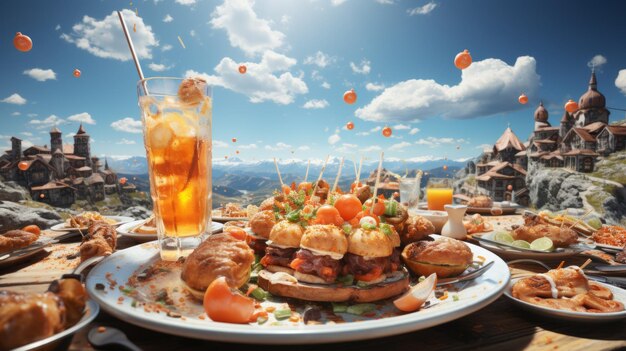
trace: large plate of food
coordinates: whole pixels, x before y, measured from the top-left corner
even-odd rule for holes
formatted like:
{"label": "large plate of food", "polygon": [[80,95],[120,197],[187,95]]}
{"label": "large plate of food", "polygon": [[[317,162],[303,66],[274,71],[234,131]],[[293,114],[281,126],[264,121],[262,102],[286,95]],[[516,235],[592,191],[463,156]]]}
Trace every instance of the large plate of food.
{"label": "large plate of food", "polygon": [[[156,331],[201,339],[259,344],[292,344],[337,342],[382,337],[426,328],[460,318],[483,308],[501,295],[510,278],[509,269],[499,257],[483,248],[456,240],[432,235],[435,227],[420,216],[408,216],[407,211],[394,200],[377,198],[363,203],[356,195],[334,193],[326,189],[326,196],[320,196],[315,185],[273,197],[272,204],[251,217],[249,230],[227,225],[223,233],[211,235],[184,260],[173,262],[160,261],[157,243],[147,243],[114,253],[91,270],[86,282],[90,295],[109,313],[128,322]],[[444,279],[452,277],[462,279],[471,275],[473,279],[455,283]],[[481,266],[485,267],[479,276],[473,275]]]}
{"label": "large plate of food", "polygon": [[611,250],[615,250],[619,251],[623,250],[626,245],[626,229],[618,226],[610,225],[603,225],[602,227],[593,233],[592,238],[598,248]]}
{"label": "large plate of food", "polygon": [[595,322],[603,322],[626,318],[626,311],[624,307],[626,303],[626,290],[610,285],[601,283],[588,279],[580,268],[575,266],[550,270],[543,274],[535,274],[528,277],[512,279],[504,294],[518,305],[525,309],[547,316],[574,321]]}
{"label": "large plate of food", "polygon": [[4,266],[18,263],[31,257],[39,253],[52,242],[52,238],[41,236],[41,231],[39,227],[35,225],[29,225],[17,230],[10,230],[0,235],[0,266]]}
{"label": "large plate of food", "polygon": [[227,203],[227,204],[219,208],[212,210],[212,220],[217,221],[223,222],[230,221],[245,221],[252,217],[258,211],[258,207],[253,205],[249,205],[244,208],[241,204],[235,203]]}
{"label": "large plate of food", "polygon": [[51,227],[51,230],[57,231],[61,231],[82,232],[87,230],[90,224],[96,221],[103,221],[110,225],[117,226],[133,221],[134,221],[134,218],[125,216],[105,216],[97,212],[86,211],[76,216],[72,216],[65,221]]}
{"label": "large plate of food", "polygon": [[491,197],[484,195],[479,195],[470,197],[465,195],[457,194],[454,197],[460,200],[462,204],[464,204],[468,206],[466,213],[471,214],[495,215],[493,216],[502,215],[507,215],[514,214],[520,206],[514,203],[508,201],[498,202],[494,202]]}
{"label": "large plate of food", "polygon": [[[128,237],[139,242],[146,242],[155,240],[158,238],[156,224],[156,220],[154,216],[152,216],[146,219],[138,220],[126,223],[117,228],[117,233],[122,236]],[[211,227],[211,232],[214,233],[221,231],[224,226],[222,223],[216,222],[212,222]]]}

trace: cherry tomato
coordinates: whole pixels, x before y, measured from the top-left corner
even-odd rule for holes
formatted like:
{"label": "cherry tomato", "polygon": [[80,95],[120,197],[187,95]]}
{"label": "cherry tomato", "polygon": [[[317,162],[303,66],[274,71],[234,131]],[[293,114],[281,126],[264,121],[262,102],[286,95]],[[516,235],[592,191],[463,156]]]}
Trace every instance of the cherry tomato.
{"label": "cherry tomato", "polygon": [[362,209],[362,205],[358,197],[352,194],[344,194],[339,197],[335,202],[334,206],[338,211],[340,215],[344,220],[348,221],[355,217]]}
{"label": "cherry tomato", "polygon": [[284,194],[288,194],[290,193],[292,189],[288,185],[284,184],[282,186],[282,190]]}
{"label": "cherry tomato", "polygon": [[526,104],[528,102],[528,98],[525,94],[521,94],[518,99],[519,103],[522,104]]}
{"label": "cherry tomato", "polygon": [[311,189],[312,191],[312,183],[308,182],[303,182],[299,184],[297,188],[299,190],[297,191],[304,190],[307,194]]}
{"label": "cherry tomato", "polygon": [[574,101],[570,99],[565,105],[564,107],[565,109],[568,113],[572,113],[578,110],[579,107],[577,103]]}
{"label": "cherry tomato", "polygon": [[354,124],[353,122],[349,122],[346,124],[346,128],[349,130],[353,130],[354,128]]}
{"label": "cherry tomato", "polygon": [[41,232],[41,229],[36,225],[30,225],[23,227],[22,230],[36,235],[39,236]]}
{"label": "cherry tomato", "polygon": [[[384,214],[385,210],[385,206],[383,200],[379,199],[377,199],[373,209],[373,213],[377,216]],[[369,213],[372,202],[372,200],[371,199],[366,201],[364,205],[365,205],[366,209],[364,212]]]}
{"label": "cherry tomato", "polygon": [[248,237],[246,231],[242,228],[234,226],[226,226],[228,227],[224,227],[223,231],[237,239],[244,241],[247,241]]}
{"label": "cherry tomato", "polygon": [[343,97],[344,101],[348,104],[353,104],[356,102],[357,98],[357,96],[353,88],[350,90],[345,92]]}
{"label": "cherry tomato", "polygon": [[247,71],[247,67],[244,65],[240,65],[238,68],[239,73],[241,74],[245,74]]}
{"label": "cherry tomato", "polygon": [[316,223],[321,224],[333,224],[339,226],[343,225],[343,219],[340,214],[338,210],[334,207],[330,205],[323,205],[317,210],[316,217]]}
{"label": "cherry tomato", "polygon": [[389,127],[387,126],[382,129],[382,135],[386,137],[390,137],[392,134],[392,129]]}
{"label": "cherry tomato", "polygon": [[374,214],[370,214],[369,209],[360,212],[352,219],[349,222],[352,227],[356,228],[360,227],[360,220],[365,217],[371,217],[375,219],[377,226],[380,222],[380,218],[376,215]]}
{"label": "cherry tomato", "polygon": [[209,285],[204,295],[203,306],[207,314],[213,321],[229,323],[235,323],[244,324],[249,322],[255,310],[255,303],[253,299],[245,296],[237,290],[232,289],[227,283],[225,277],[219,277]]}
{"label": "cherry tomato", "polygon": [[23,161],[18,163],[18,168],[23,171],[26,171],[27,170],[29,166],[28,162]]}
{"label": "cherry tomato", "polygon": [[32,48],[32,40],[27,36],[19,32],[17,32],[13,40],[14,45],[17,50],[23,52],[27,52],[31,50]]}
{"label": "cherry tomato", "polygon": [[38,196],[42,199],[45,198],[45,194],[43,193],[42,193]]}
{"label": "cherry tomato", "polygon": [[455,60],[454,58],[454,63],[457,68],[462,70],[465,69],[470,66],[472,62],[472,58],[468,50],[467,49],[462,52],[456,55]]}
{"label": "cherry tomato", "polygon": [[355,188],[360,187],[361,187],[364,185],[360,182],[357,183],[356,181],[352,183],[350,188],[352,193],[353,191],[354,193]]}
{"label": "cherry tomato", "polygon": [[81,75],[81,71],[77,69],[76,68],[73,72],[73,76],[77,78],[79,78]]}
{"label": "cherry tomato", "polygon": [[234,137],[230,140],[234,143],[237,142],[237,138],[234,138]]}

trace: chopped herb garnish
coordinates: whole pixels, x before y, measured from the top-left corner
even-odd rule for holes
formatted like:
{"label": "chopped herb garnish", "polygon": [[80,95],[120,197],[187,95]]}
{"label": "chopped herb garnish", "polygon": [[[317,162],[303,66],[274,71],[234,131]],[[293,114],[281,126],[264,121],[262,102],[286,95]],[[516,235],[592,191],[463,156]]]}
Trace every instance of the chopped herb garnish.
{"label": "chopped herb garnish", "polygon": [[267,322],[268,320],[268,318],[263,316],[259,316],[257,319],[257,323],[260,325],[261,325]]}
{"label": "chopped herb garnish", "polygon": [[268,293],[263,289],[259,287],[258,287],[253,290],[252,289],[251,296],[253,297],[257,300],[261,301],[265,301],[267,298]]}
{"label": "chopped herb garnish", "polygon": [[136,308],[137,306],[137,302],[138,301],[134,300],[131,302],[131,307]]}
{"label": "chopped herb garnish", "polygon": [[452,295],[453,301],[459,301],[459,296],[457,295],[453,295],[453,297]]}
{"label": "chopped herb garnish", "polygon": [[344,232],[346,235],[350,235],[351,234],[353,229],[351,225],[350,224],[346,224],[342,226],[343,233]]}
{"label": "chopped herb garnish", "polygon": [[369,223],[362,223],[361,226],[361,228],[368,230],[372,230],[376,228],[376,225]]}
{"label": "chopped herb garnish", "polygon": [[292,313],[291,309],[279,309],[281,310],[276,310],[273,312],[274,316],[277,320],[283,320],[288,318],[291,317]]}
{"label": "chopped herb garnish", "polygon": [[426,278],[425,276],[421,276],[418,278],[418,282],[420,283],[423,282]]}
{"label": "chopped herb garnish", "polygon": [[333,311],[333,313],[344,313],[346,312],[348,307],[346,304],[336,303],[332,303]]}
{"label": "chopped herb garnish", "polygon": [[298,210],[297,210],[289,212],[286,216],[286,219],[291,222],[298,222],[300,219],[300,211]]}
{"label": "chopped herb garnish", "polygon": [[127,295],[132,293],[135,290],[131,287],[120,287],[120,291]]}
{"label": "chopped herb garnish", "polygon": [[348,286],[353,284],[354,280],[354,276],[350,274],[346,275],[337,277],[336,281],[346,286]]}
{"label": "chopped herb garnish", "polygon": [[393,234],[393,230],[392,230],[390,225],[388,224],[381,223],[380,226],[380,228],[381,232],[388,236],[390,236]]}
{"label": "chopped herb garnish", "polygon": [[364,304],[359,304],[348,306],[346,312],[350,314],[359,315],[375,311],[376,310],[376,306],[375,304],[367,303],[362,303]]}

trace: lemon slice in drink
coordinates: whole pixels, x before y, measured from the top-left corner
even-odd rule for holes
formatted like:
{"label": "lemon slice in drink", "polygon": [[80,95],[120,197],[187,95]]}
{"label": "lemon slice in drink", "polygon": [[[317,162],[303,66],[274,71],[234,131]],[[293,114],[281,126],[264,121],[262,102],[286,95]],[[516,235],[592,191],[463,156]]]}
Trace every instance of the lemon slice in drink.
{"label": "lemon slice in drink", "polygon": [[526,249],[530,249],[531,247],[530,243],[524,240],[515,240],[509,245],[516,247]]}
{"label": "lemon slice in drink", "polygon": [[507,232],[497,232],[494,236],[494,240],[500,242],[510,244],[513,242],[514,242],[514,238]]}
{"label": "lemon slice in drink", "polygon": [[539,238],[535,240],[530,244],[530,248],[534,250],[544,251],[549,252],[554,250],[554,246],[552,240],[546,237],[542,237],[544,238]]}

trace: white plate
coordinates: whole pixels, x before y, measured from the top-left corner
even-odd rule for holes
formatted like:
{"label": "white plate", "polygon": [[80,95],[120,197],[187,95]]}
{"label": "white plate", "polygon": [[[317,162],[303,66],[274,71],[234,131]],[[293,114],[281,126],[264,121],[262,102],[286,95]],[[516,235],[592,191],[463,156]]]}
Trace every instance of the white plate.
{"label": "white plate", "polygon": [[[511,249],[484,242],[479,242],[480,245],[489,250],[507,259],[534,259],[538,260],[553,259],[561,259],[575,255],[589,248],[579,248],[581,249],[566,248],[562,251],[543,252],[525,251],[516,250],[512,248]],[[494,240],[493,237],[496,231],[490,231],[492,232],[474,234],[474,236],[480,236],[490,240]]]}
{"label": "white plate", "polygon": [[[49,237],[44,236],[40,236],[37,240],[30,245],[23,248],[24,249],[30,248],[32,246],[39,246],[39,249],[34,249],[23,254],[17,256],[13,256],[5,259],[0,259],[0,267],[19,263],[41,252],[47,247],[49,242],[54,239]],[[0,258],[9,253],[7,252],[5,253],[0,253]]]}
{"label": "white plate", "polygon": [[[141,242],[145,242],[157,240],[157,234],[147,234],[137,233],[131,232],[131,230],[147,220],[143,219],[134,221],[124,224],[117,228],[118,235],[120,235],[131,238],[136,241]],[[223,228],[223,223],[213,222],[211,228],[213,234],[220,232]]]}
{"label": "white plate", "polygon": [[[187,337],[209,340],[256,344],[297,344],[343,342],[376,338],[404,333],[427,328],[460,318],[479,310],[497,299],[506,287],[510,278],[509,270],[505,262],[491,252],[477,246],[469,244],[475,256],[485,257],[485,262],[494,261],[492,268],[457,292],[458,300],[451,297],[417,312],[385,318],[335,324],[311,325],[291,325],[273,326],[268,323],[261,326],[255,325],[243,325],[214,322],[208,319],[202,320],[195,315],[186,315],[184,319],[167,317],[164,313],[146,313],[143,308],[133,308],[130,300],[119,289],[99,291],[94,288],[97,283],[108,285],[106,276],[108,272],[120,284],[124,284],[138,267],[144,267],[158,257],[158,250],[155,243],[147,243],[119,251],[106,258],[92,269],[86,280],[86,285],[91,297],[99,303],[102,308],[116,317],[136,325],[160,332]],[[119,297],[125,297],[122,303],[117,302]]]}
{"label": "white plate", "polygon": [[[76,228],[66,227],[66,226],[65,222],[63,222],[55,225],[50,228],[51,230],[56,231],[63,231],[74,232],[85,231],[89,228],[86,227],[82,228]],[[117,222],[112,225],[114,226],[118,226],[135,220],[135,219],[131,217],[121,216],[103,216],[106,218],[111,219],[116,221]]]}
{"label": "white plate", "polygon": [[616,250],[620,251],[623,250],[623,247],[615,246],[594,242],[597,248],[602,249]]}
{"label": "white plate", "polygon": [[[604,322],[626,318],[626,310],[620,312],[604,313],[578,312],[554,309],[525,302],[515,298],[511,294],[512,286],[521,278],[517,278],[511,280],[504,293],[506,296],[519,306],[523,308],[546,316],[572,321],[597,322]],[[626,305],[626,290],[610,285],[597,282],[596,283],[611,290],[614,296],[614,300],[618,301]]]}

